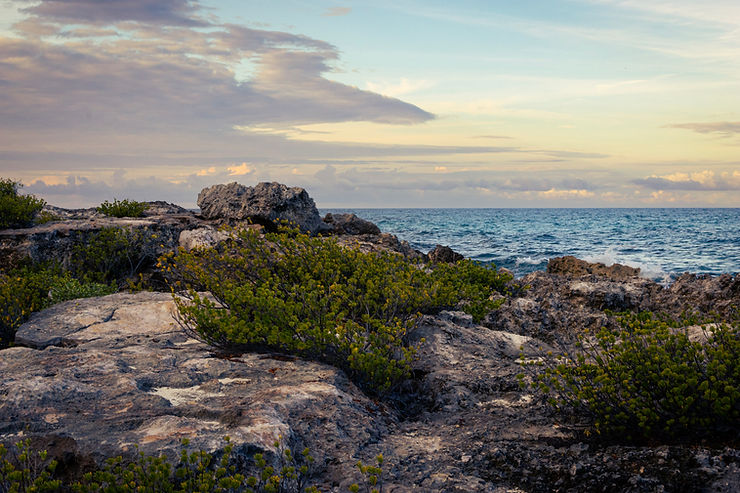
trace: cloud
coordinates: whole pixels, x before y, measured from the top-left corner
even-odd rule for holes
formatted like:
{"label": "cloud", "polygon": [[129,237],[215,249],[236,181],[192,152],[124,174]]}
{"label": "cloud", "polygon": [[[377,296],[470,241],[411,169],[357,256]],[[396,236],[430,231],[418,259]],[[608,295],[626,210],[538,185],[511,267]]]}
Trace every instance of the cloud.
{"label": "cloud", "polygon": [[366,86],[368,90],[388,96],[396,97],[419,91],[433,86],[432,82],[425,80],[413,80],[403,77],[402,77],[398,83],[379,83],[367,82]]}
{"label": "cloud", "polygon": [[703,134],[718,133],[725,137],[729,137],[735,134],[740,134],[740,121],[733,122],[708,122],[690,123],[672,124],[664,126],[664,128],[673,128],[690,130],[699,133]]}
{"label": "cloud", "polygon": [[728,171],[718,174],[710,170],[706,170],[699,172],[694,172],[690,173],[680,172],[660,176],[652,175],[643,179],[632,180],[634,184],[657,191],[675,190],[690,191],[733,191],[740,190],[740,170]]}
{"label": "cloud", "polygon": [[244,162],[240,164],[242,165],[228,167],[230,177],[231,176],[240,176],[247,175],[254,172],[254,169]]}
{"label": "cloud", "polygon": [[327,17],[341,16],[345,16],[352,12],[352,7],[330,7],[321,15]]}
{"label": "cloud", "polygon": [[[435,117],[415,105],[326,79],[339,56],[336,47],[324,41],[290,33],[256,29],[230,24],[210,24],[208,30],[193,29],[196,11],[197,3],[171,0],[98,2],[92,0],[47,1],[25,9],[34,15],[15,26],[15,37],[0,37],[0,58],[3,96],[0,100],[0,133],[10,137],[16,130],[36,133],[44,129],[73,129],[94,135],[94,139],[115,138],[121,134],[138,135],[143,139],[165,128],[185,134],[213,136],[233,132],[233,127],[267,124],[286,127],[303,124],[354,121],[406,124],[422,123]],[[115,31],[96,29],[100,18],[115,24]],[[245,61],[254,68],[250,74],[238,72]],[[68,29],[61,21],[74,22],[74,29]]]}
{"label": "cloud", "polygon": [[205,168],[197,172],[196,173],[197,176],[205,176],[212,175],[216,173],[216,168],[212,166],[206,169]]}
{"label": "cloud", "polygon": [[186,0],[42,0],[41,2],[21,10],[43,18],[73,23],[80,22],[95,24],[110,24],[125,21],[132,21],[164,25],[203,26],[208,24],[197,17],[199,6],[198,2]]}

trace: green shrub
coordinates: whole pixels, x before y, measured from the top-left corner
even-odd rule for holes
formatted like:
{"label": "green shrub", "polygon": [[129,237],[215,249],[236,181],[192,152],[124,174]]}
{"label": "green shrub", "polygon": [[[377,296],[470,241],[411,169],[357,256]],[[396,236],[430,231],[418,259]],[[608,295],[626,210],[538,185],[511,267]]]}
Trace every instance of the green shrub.
{"label": "green shrub", "polygon": [[31,450],[29,439],[17,443],[15,458],[5,458],[9,451],[0,443],[0,493],[26,493],[68,491],[79,493],[132,493],[143,492],[160,493],[231,492],[260,493],[319,493],[315,486],[306,486],[313,460],[306,448],[298,458],[279,441],[275,442],[277,468],[270,466],[262,454],[254,454],[256,475],[247,476],[238,469],[232,457],[233,449],[229,437],[225,437],[226,443],[223,454],[217,461],[211,454],[204,451],[189,451],[189,440],[183,440],[179,463],[174,468],[161,456],[148,456],[140,452],[135,461],[127,462],[120,456],[108,459],[102,468],[85,474],[80,481],[71,484],[52,479],[57,467],[56,461],[48,461],[46,451],[35,452]]}
{"label": "green shrub", "polygon": [[62,271],[58,266],[35,265],[15,269],[5,274],[0,274],[0,348],[6,347],[13,342],[17,328],[34,312],[65,300],[105,295],[115,291],[115,286],[89,282],[82,282],[72,277],[70,273]]}
{"label": "green shrub", "polygon": [[31,196],[18,194],[18,190],[23,184],[9,179],[0,179],[0,229],[26,227],[31,225],[36,214],[42,209],[45,204],[44,200]]}
{"label": "green shrub", "polygon": [[89,281],[104,283],[118,282],[135,276],[148,266],[154,263],[156,257],[157,235],[140,228],[128,228],[106,227],[90,234],[85,243],[77,243],[73,248],[71,260],[71,270],[76,277]]}
{"label": "green shrub", "polygon": [[126,217],[142,217],[144,212],[149,208],[148,204],[144,202],[131,201],[127,199],[121,200],[113,199],[115,200],[111,203],[105,200],[96,210],[106,215],[119,218]]}
{"label": "green shrub", "polygon": [[21,493],[52,492],[60,491],[62,481],[51,479],[57,465],[56,461],[47,461],[47,453],[43,451],[35,452],[30,449],[30,439],[17,442],[14,457],[8,457],[9,451],[0,443],[0,492],[4,493],[8,492]]}
{"label": "green shrub", "polygon": [[[415,325],[421,313],[456,307],[466,294],[474,295],[476,301],[466,307],[484,305],[492,293],[503,286],[505,277],[492,270],[464,261],[458,271],[448,266],[429,267],[414,264],[398,255],[390,253],[366,253],[342,247],[332,239],[315,238],[285,230],[261,236],[252,230],[237,232],[235,240],[216,249],[179,251],[160,259],[160,265],[175,291],[184,297],[175,297],[181,325],[210,344],[223,347],[248,346],[291,352],[330,363],[344,369],[355,382],[374,392],[383,393],[408,376],[417,349],[408,343],[407,331]],[[202,295],[198,291],[209,291],[215,300]],[[466,282],[479,283],[475,288],[468,288]]]}
{"label": "green shrub", "polygon": [[17,328],[34,312],[47,306],[49,289],[60,271],[51,269],[25,267],[13,270],[5,274],[0,275],[0,348],[7,347],[14,339]]}
{"label": "green shrub", "polygon": [[541,390],[551,395],[550,403],[558,407],[573,406],[585,410],[592,415],[596,432],[633,438],[675,438],[687,436],[721,434],[734,427],[736,433],[740,411],[740,323],[705,326],[703,339],[691,341],[687,329],[672,328],[666,321],[647,312],[640,314],[626,314],[617,318],[622,330],[602,329],[591,338],[582,336],[575,354],[547,358],[544,371],[533,383]]}

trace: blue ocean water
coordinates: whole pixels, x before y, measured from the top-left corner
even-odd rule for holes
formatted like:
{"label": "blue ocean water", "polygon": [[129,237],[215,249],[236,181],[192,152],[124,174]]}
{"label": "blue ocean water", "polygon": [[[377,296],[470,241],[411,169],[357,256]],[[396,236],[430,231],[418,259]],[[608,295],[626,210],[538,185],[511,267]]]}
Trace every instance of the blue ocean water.
{"label": "blue ocean water", "polygon": [[545,270],[548,258],[570,255],[593,262],[619,263],[641,268],[643,276],[667,282],[677,274],[685,272],[719,274],[740,272],[740,208],[674,209],[610,209],[328,209],[321,212],[351,212],[378,225],[382,231],[392,233],[421,251],[427,252],[437,244],[447,245],[468,257],[510,269],[518,276],[537,270]]}

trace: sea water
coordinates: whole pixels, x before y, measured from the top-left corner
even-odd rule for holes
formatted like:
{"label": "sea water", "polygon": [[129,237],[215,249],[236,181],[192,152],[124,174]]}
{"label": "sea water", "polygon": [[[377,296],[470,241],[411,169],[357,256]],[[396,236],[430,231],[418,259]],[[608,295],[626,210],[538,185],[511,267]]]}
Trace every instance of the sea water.
{"label": "sea water", "polygon": [[510,269],[518,277],[533,271],[545,269],[549,258],[570,255],[589,261],[609,264],[618,263],[640,268],[643,276],[666,282],[682,272],[718,274],[740,272],[740,208],[593,209],[328,209],[321,212],[351,212],[378,225],[381,230],[396,235],[421,251],[427,252],[438,244],[446,245],[467,257]]}

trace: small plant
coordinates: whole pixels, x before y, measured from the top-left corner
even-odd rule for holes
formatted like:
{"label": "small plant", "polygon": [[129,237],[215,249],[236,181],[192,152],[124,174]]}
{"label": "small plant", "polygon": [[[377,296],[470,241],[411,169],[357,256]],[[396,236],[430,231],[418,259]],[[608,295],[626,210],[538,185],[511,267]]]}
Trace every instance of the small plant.
{"label": "small plant", "polygon": [[0,443],[0,493],[21,493],[54,492],[59,491],[61,487],[61,481],[52,479],[55,470],[57,465],[56,461],[47,461],[47,455],[46,451],[35,452],[31,450],[29,438],[15,444],[15,453],[8,457],[9,451]]}
{"label": "small plant", "polygon": [[57,221],[63,219],[59,216],[50,212],[43,210],[36,214],[33,222],[37,225],[45,224],[50,222]]}
{"label": "small plant", "polygon": [[24,195],[19,195],[18,191],[22,184],[9,179],[0,179],[0,229],[26,227],[32,225],[35,216],[45,206],[45,201],[34,196]]}
{"label": "small plant", "polygon": [[557,356],[550,354],[545,358],[544,371],[534,378],[533,386],[550,396],[550,403],[557,408],[574,408],[586,411],[593,419],[597,433],[624,436],[632,439],[719,435],[737,429],[740,412],[740,323],[707,325],[701,338],[692,341],[686,329],[674,328],[662,318],[647,312],[639,314],[626,314],[617,318],[620,330],[602,329],[591,337],[580,337],[576,351]]}
{"label": "small plant", "polygon": [[[362,490],[371,493],[382,493],[383,489],[382,474],[382,468],[384,460],[383,455],[379,454],[375,458],[376,465],[365,465],[359,460],[356,465],[360,472],[363,476],[365,484],[365,488]],[[358,493],[361,489],[359,483],[354,483],[349,487],[350,493]]]}
{"label": "small plant", "polygon": [[112,203],[106,200],[100,206],[95,209],[100,212],[109,216],[121,218],[124,217],[142,217],[144,212],[149,208],[148,204],[144,202],[139,202],[126,199],[120,201],[115,198]]}

